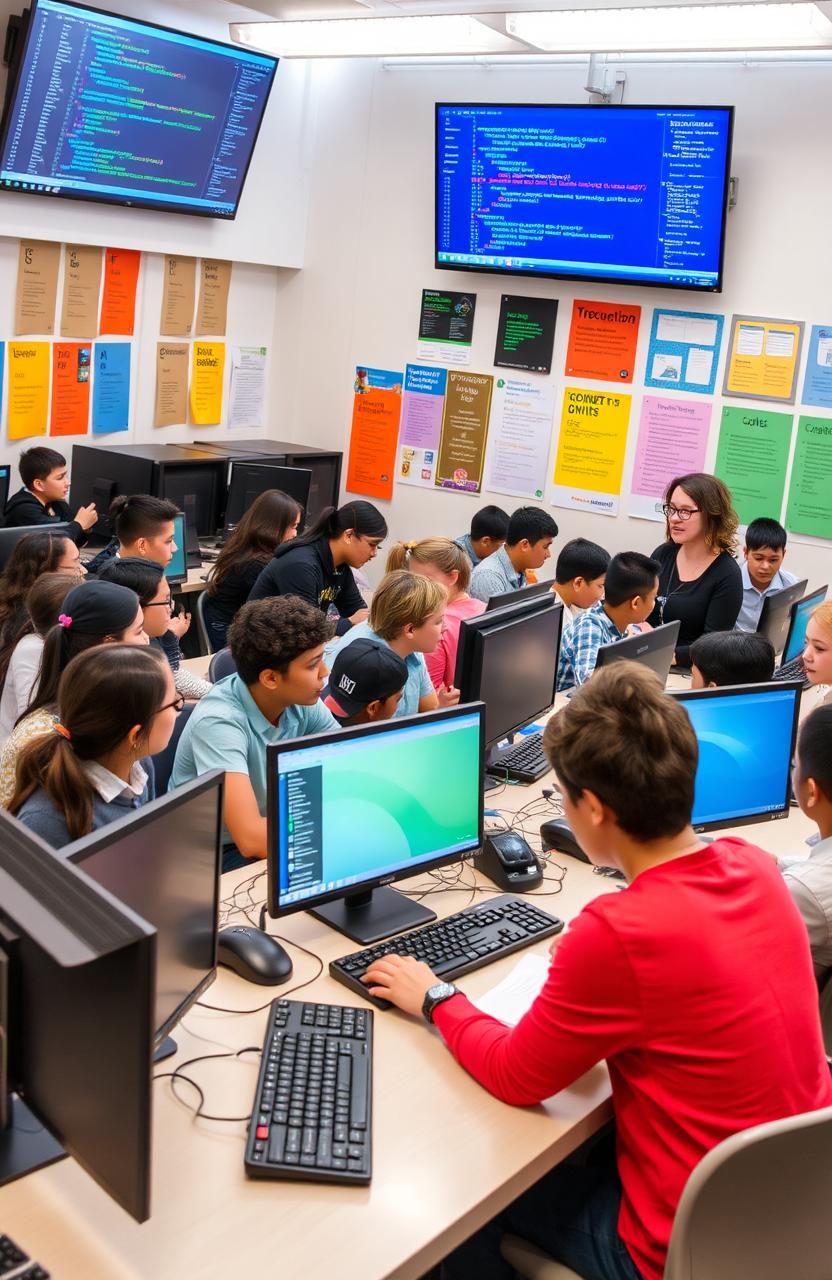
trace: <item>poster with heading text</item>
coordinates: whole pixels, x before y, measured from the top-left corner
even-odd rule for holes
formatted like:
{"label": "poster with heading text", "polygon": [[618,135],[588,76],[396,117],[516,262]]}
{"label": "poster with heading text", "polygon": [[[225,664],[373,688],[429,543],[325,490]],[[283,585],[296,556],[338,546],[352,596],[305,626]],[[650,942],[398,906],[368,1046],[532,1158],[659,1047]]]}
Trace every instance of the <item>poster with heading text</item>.
{"label": "poster with heading text", "polygon": [[805,405],[823,408],[832,408],[832,325],[813,325],[809,341],[809,349],[804,378],[801,402]]}
{"label": "poster with heading text", "polygon": [[614,516],[618,514],[623,469],[632,397],[628,394],[618,394],[568,386],[564,392],[562,414],[550,501],[556,506]]}
{"label": "poster with heading text", "polygon": [[714,474],[728,486],[741,524],[746,525],[756,518],[764,516],[779,520],[782,506],[793,421],[791,414],[769,410],[756,406],[752,409],[723,405]]}
{"label": "poster with heading text", "polygon": [[436,479],[436,487],[471,493],[480,492],[494,378],[490,375],[451,370],[448,376]]}
{"label": "poster with heading text", "polygon": [[52,383],[50,429],[50,435],[82,435],[87,433],[89,424],[91,360],[92,348],[88,344],[61,342],[56,341],[52,347]]}
{"label": "poster with heading text", "polygon": [[421,361],[460,365],[470,363],[477,294],[428,289],[423,289],[421,303],[418,338],[418,356]]}
{"label": "poster with heading text", "polygon": [[832,473],[832,419],[815,416],[800,416],[789,489],[785,523],[789,532],[832,540],[832,503],[830,499],[830,477]]}
{"label": "poster with heading text", "polygon": [[796,397],[797,375],[804,330],[804,322],[733,314],[731,322],[729,355],[726,361],[722,395],[747,399],[759,399],[794,403]]}
{"label": "poster with heading text", "polygon": [[392,498],[396,451],[402,403],[402,388],[403,376],[401,372],[376,369],[369,366],[357,366],[353,386],[353,409],[345,489],[349,492],[387,500]]}
{"label": "poster with heading text", "polygon": [[8,434],[11,440],[46,434],[49,391],[50,344],[46,342],[9,341],[7,346],[8,362],[8,402],[7,406]]}
{"label": "poster with heading text", "polygon": [[396,476],[402,484],[425,488],[434,487],[447,380],[447,370],[417,365],[407,365],[405,372]]}
{"label": "poster with heading text", "polygon": [[723,315],[654,308],[644,382],[646,386],[710,395],[714,394],[724,322]]}
{"label": "poster with heading text", "polygon": [[640,306],[620,303],[609,303],[575,299],[573,306],[565,366],[566,377],[625,383],[632,383],[641,311]]}
{"label": "poster with heading text", "polygon": [[555,403],[553,385],[520,378],[498,378],[492,408],[484,486],[488,490],[522,498],[541,499],[544,493]]}
{"label": "poster with heading text", "polygon": [[629,488],[628,508],[630,516],[664,522],[662,507],[667,486],[676,477],[704,470],[712,410],[711,402],[645,396],[642,402],[632,479]]}

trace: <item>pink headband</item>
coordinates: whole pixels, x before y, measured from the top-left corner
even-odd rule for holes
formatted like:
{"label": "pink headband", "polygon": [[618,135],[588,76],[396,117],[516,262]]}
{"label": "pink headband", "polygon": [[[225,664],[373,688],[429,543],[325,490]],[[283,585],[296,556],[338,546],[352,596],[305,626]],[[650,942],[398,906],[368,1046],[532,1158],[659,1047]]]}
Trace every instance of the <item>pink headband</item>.
{"label": "pink headband", "polygon": [[69,628],[72,623],[72,617],[64,614],[60,614],[58,618],[58,624],[65,628]]}

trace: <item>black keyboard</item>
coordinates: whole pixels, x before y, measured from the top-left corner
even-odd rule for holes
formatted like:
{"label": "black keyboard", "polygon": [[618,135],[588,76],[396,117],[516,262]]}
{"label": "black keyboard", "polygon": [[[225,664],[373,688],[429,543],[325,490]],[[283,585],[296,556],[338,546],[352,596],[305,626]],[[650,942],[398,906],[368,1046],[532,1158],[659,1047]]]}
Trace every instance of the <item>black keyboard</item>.
{"label": "black keyboard", "polygon": [[773,673],[772,679],[776,681],[789,681],[798,680],[802,681],[804,689],[811,687],[811,682],[807,679],[800,655],[786,663],[781,664]]}
{"label": "black keyboard", "polygon": [[551,766],[543,751],[543,738],[541,733],[533,733],[526,736],[486,764],[486,770],[493,776],[523,783],[533,782],[550,770]]}
{"label": "black keyboard", "polygon": [[31,1261],[28,1255],[13,1241],[3,1233],[0,1237],[0,1277],[7,1277],[11,1280],[49,1280],[49,1273],[40,1264]]}
{"label": "black keyboard", "polygon": [[475,905],[434,924],[427,925],[330,962],[329,971],[332,976],[381,1009],[390,1008],[390,1002],[370,995],[361,978],[374,960],[389,954],[408,955],[424,961],[443,979],[452,980],[527,946],[537,939],[561,932],[564,922],[549,914],[527,900],[501,894],[485,903]]}
{"label": "black keyboard", "polygon": [[249,1176],[358,1184],[367,1184],[371,1177],[372,1050],[373,1012],[367,1009],[275,999],[271,1007],[246,1148],[245,1167]]}

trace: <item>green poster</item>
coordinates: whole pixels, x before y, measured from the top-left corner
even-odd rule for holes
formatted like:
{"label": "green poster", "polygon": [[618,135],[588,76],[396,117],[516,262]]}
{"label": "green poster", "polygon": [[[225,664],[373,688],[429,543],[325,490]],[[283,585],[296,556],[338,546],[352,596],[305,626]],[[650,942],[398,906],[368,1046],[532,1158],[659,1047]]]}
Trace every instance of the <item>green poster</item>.
{"label": "green poster", "polygon": [[832,418],[800,416],[787,506],[786,523],[787,530],[832,540]]}
{"label": "green poster", "polygon": [[715,473],[730,489],[741,524],[748,524],[755,518],[763,516],[779,519],[782,506],[793,419],[789,414],[764,410],[724,406],[722,412]]}

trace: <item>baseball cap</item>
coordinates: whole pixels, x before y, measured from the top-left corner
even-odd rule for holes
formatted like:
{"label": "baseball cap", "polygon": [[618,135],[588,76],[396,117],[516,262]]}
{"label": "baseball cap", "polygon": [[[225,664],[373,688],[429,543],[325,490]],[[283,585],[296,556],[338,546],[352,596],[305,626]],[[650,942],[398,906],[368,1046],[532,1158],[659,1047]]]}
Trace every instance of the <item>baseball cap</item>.
{"label": "baseball cap", "polygon": [[338,720],[347,720],[364,710],[371,701],[387,699],[403,688],[408,676],[408,669],[403,659],[386,646],[370,638],[359,638],[343,647],[336,655],[331,669],[328,683],[322,694],[323,702]]}

